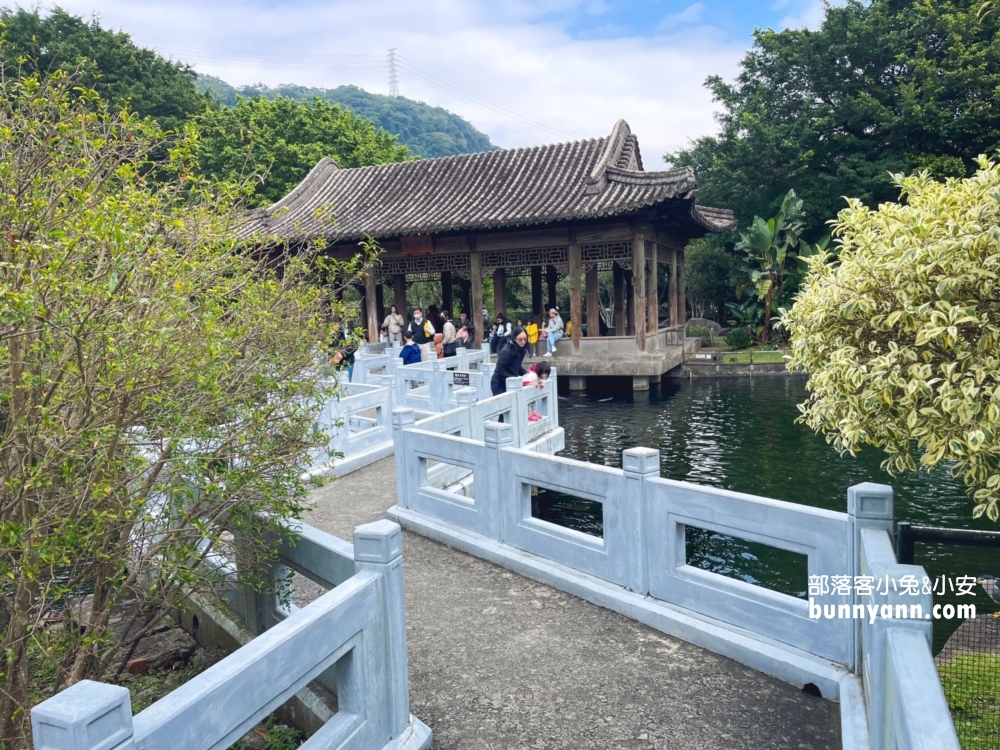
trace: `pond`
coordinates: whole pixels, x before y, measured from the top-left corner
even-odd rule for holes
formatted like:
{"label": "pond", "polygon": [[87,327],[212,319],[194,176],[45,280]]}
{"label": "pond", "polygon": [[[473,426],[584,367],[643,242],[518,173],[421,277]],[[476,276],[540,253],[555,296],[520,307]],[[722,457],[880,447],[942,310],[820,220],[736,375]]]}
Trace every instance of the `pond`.
{"label": "pond", "polygon": [[[961,481],[950,477],[948,470],[891,477],[879,468],[883,456],[876,450],[867,450],[855,457],[841,456],[823,438],[795,421],[806,394],[804,377],[769,376],[753,378],[670,380],[646,393],[588,391],[584,394],[567,393],[560,397],[560,421],[566,432],[566,449],[559,455],[620,468],[622,450],[639,446],[659,449],[662,477],[845,512],[847,487],[867,480],[894,486],[896,521],[962,528],[1000,529],[1000,524],[971,518],[972,504]],[[806,594],[807,580],[804,557],[720,534],[688,529],[688,563],[803,598]],[[924,565],[933,579],[941,575],[1000,575],[1000,555],[997,550],[917,545],[918,563]],[[602,534],[601,506],[581,499],[542,491],[535,502],[535,516],[593,534]],[[981,611],[994,611],[996,607],[977,585],[974,602]],[[935,627],[935,641],[939,648],[951,627]],[[947,595],[937,601],[970,602],[970,597],[955,599]]]}

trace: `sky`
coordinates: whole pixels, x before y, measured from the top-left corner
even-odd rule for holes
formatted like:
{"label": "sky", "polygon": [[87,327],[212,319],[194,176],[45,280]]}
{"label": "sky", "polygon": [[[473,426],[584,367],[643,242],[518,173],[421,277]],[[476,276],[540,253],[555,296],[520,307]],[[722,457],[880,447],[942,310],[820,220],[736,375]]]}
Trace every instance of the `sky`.
{"label": "sky", "polygon": [[451,110],[470,121],[501,147],[509,148],[605,136],[618,119],[625,119],[638,138],[646,170],[667,168],[661,156],[717,129],[713,115],[717,108],[703,84],[709,74],[734,79],[741,58],[751,44],[753,28],[817,27],[823,16],[822,0],[301,0],[59,0],[60,7],[86,17],[97,14],[103,26],[126,31],[138,43],[235,85],[292,83],[321,88],[351,83],[374,93],[388,93],[388,49],[396,49],[399,94]]}

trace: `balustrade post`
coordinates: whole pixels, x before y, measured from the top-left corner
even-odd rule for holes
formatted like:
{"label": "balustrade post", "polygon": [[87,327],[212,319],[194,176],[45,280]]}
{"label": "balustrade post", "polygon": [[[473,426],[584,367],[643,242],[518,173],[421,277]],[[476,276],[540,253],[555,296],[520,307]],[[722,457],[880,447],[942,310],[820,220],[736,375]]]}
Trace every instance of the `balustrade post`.
{"label": "balustrade post", "polygon": [[449,410],[449,405],[448,401],[449,389],[446,378],[449,374],[446,361],[438,360],[432,363],[432,368],[431,377],[429,383],[429,390],[431,410],[438,412],[444,412]]}
{"label": "balustrade post", "polygon": [[513,480],[513,475],[509,476],[503,471],[502,460],[502,448],[514,447],[513,425],[490,421],[484,423],[484,440],[487,450],[487,459],[484,466],[486,477],[474,477],[474,493],[476,506],[482,503],[487,517],[487,536],[496,541],[504,541],[505,536],[503,519],[506,515],[505,502],[517,502],[517,498],[508,498],[505,491]]}
{"label": "balustrade post", "polygon": [[390,413],[397,408],[396,399],[395,381],[396,379],[394,375],[388,374],[381,375],[380,384],[382,387],[387,389],[389,398],[387,407]]}
{"label": "balustrade post", "polygon": [[356,527],[353,536],[356,571],[372,571],[380,576],[381,607],[384,617],[384,643],[386,666],[388,704],[385,708],[391,738],[399,737],[408,726],[410,717],[408,686],[408,674],[402,557],[402,539],[399,525],[386,519]]}
{"label": "balustrade post", "polygon": [[465,347],[457,347],[455,356],[458,358],[459,364],[459,369],[465,370],[468,369],[468,349]]}
{"label": "balustrade post", "polygon": [[[861,530],[865,528],[884,529],[892,538],[894,515],[894,494],[892,486],[868,482],[848,487],[847,498],[848,514],[850,518],[850,538],[844,541],[849,545],[849,558],[853,570],[844,572],[854,581],[854,577],[861,574],[860,558],[862,553]],[[854,655],[854,664],[850,665],[858,674],[863,667],[862,658],[862,636],[863,620],[857,620],[852,631],[854,642],[852,651]],[[859,601],[853,587],[850,602],[852,608]]]}
{"label": "balustrade post", "polygon": [[513,430],[513,441],[515,447],[522,447],[527,441],[527,395],[523,386],[523,381],[521,377],[507,377],[506,382],[507,393],[511,394],[510,422]]}
{"label": "balustrade post", "polygon": [[625,505],[620,510],[623,514],[628,562],[628,589],[644,597],[648,592],[648,560],[646,530],[648,516],[648,493],[647,480],[660,477],[660,452],[654,449],[639,447],[623,451],[624,489]]}
{"label": "balustrade post", "polygon": [[392,416],[392,428],[395,462],[395,471],[397,494],[397,505],[401,508],[410,508],[408,489],[416,486],[417,477],[416,473],[417,467],[408,460],[403,431],[415,424],[415,415],[413,410],[408,408],[393,409]]}
{"label": "balustrade post", "polygon": [[135,746],[130,696],[127,688],[83,679],[31,709],[31,722],[34,750],[134,750]]}
{"label": "balustrade post", "polygon": [[547,388],[551,389],[549,393],[548,402],[549,417],[551,421],[551,425],[553,429],[559,426],[558,411],[559,413],[558,398],[558,391],[557,368],[553,366],[551,369],[549,378],[547,380]]}
{"label": "balustrade post", "polygon": [[[476,389],[471,387],[463,387],[455,390],[456,401],[459,407],[468,407],[476,403],[478,399]],[[472,409],[466,408],[464,415],[464,424],[461,437],[472,437]]]}

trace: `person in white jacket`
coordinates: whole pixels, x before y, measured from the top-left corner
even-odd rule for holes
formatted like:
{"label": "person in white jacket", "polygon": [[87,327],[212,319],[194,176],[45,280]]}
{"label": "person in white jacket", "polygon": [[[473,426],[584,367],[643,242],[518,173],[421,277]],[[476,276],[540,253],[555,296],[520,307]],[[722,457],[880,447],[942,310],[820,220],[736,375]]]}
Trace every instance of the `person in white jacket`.
{"label": "person in white jacket", "polygon": [[555,308],[549,309],[549,318],[545,330],[547,351],[543,356],[551,357],[556,350],[556,344],[562,337],[564,333],[565,327],[562,319]]}

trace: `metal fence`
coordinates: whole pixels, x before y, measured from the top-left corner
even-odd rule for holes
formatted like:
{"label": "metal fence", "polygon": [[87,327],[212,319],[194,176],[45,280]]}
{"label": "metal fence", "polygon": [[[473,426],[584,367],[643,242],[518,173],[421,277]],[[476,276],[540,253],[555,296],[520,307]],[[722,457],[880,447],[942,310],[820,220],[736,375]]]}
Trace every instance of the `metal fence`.
{"label": "metal fence", "polygon": [[933,655],[963,750],[1000,750],[1000,532],[942,528],[900,523],[897,532],[897,552],[900,562],[915,563],[926,569],[928,577],[927,586],[942,616],[934,621]]}

